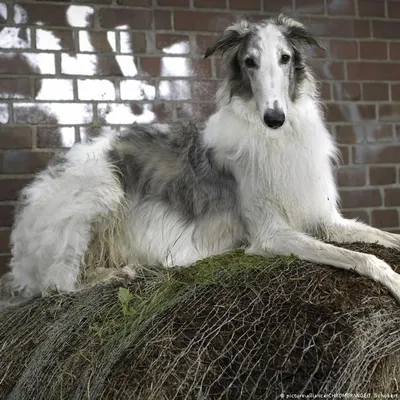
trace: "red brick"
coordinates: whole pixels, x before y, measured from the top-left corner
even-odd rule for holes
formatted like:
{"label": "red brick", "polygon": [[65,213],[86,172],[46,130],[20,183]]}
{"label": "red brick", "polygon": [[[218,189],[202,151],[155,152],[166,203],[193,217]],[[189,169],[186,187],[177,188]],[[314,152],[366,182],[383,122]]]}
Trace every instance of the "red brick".
{"label": "red brick", "polygon": [[27,19],[26,24],[35,24],[40,20],[44,25],[57,26],[63,26],[70,27],[66,17],[67,13],[68,5],[42,4],[28,3],[24,3],[23,7],[26,11]]}
{"label": "red brick", "polygon": [[353,189],[351,190],[341,190],[340,193],[342,207],[345,209],[357,208],[372,207],[382,206],[382,199],[380,191],[377,189]]}
{"label": "red brick", "polygon": [[355,13],[355,6],[354,1],[356,0],[339,1],[335,0],[328,0],[327,3],[327,8],[328,14],[337,15],[354,15]]}
{"label": "red brick", "polygon": [[360,143],[364,141],[364,135],[357,135],[355,130],[353,126],[346,125],[342,126],[337,124],[336,129],[336,139],[339,144],[353,144]]}
{"label": "red brick", "polygon": [[370,62],[348,62],[347,66],[348,80],[396,80],[399,78],[399,73],[400,63]]}
{"label": "red brick", "polygon": [[355,164],[365,164],[370,163],[374,164],[385,163],[400,163],[400,145],[374,144],[367,146],[357,146],[354,148],[353,159]]}
{"label": "red brick", "polygon": [[315,71],[318,77],[322,79],[331,80],[343,80],[345,76],[344,71],[344,62],[328,61],[324,60],[310,59],[309,63]]}
{"label": "red brick", "polygon": [[388,122],[392,121],[395,122],[399,121],[400,115],[400,104],[392,103],[390,104],[381,104],[379,107],[379,119],[383,121],[388,121]]}
{"label": "red brick", "polygon": [[369,142],[369,143],[382,142],[389,142],[393,141],[393,131],[391,125],[381,125],[368,123],[360,125],[355,124],[342,126],[340,125],[336,126],[336,136],[338,143],[347,144],[357,144]]}
{"label": "red brick", "polygon": [[356,130],[361,129],[365,132],[366,141],[370,143],[383,142],[393,142],[393,130],[392,126],[388,124],[384,124],[378,125],[369,124],[366,126],[355,127]]}
{"label": "red brick", "polygon": [[9,244],[10,240],[10,230],[0,230],[0,253],[10,253],[10,248]]}
{"label": "red brick", "polygon": [[218,36],[214,35],[196,35],[196,50],[198,54],[204,55],[207,49],[211,46],[216,42]]}
{"label": "red brick", "polygon": [[163,48],[168,47],[176,43],[184,41],[185,42],[189,43],[189,36],[187,35],[183,35],[163,34],[157,34],[156,37],[156,47],[158,50],[162,50]]}
{"label": "red brick", "polygon": [[194,0],[194,7],[203,8],[226,8],[226,0]]}
{"label": "red brick", "polygon": [[164,30],[171,29],[172,27],[172,19],[171,12],[162,10],[154,10],[154,14],[155,28],[156,30],[160,29]]}
{"label": "red brick", "polygon": [[88,4],[111,4],[112,2],[112,0],[74,0],[75,3]]}
{"label": "red brick", "polygon": [[11,257],[6,255],[1,255],[0,258],[0,276],[5,274],[5,273],[9,271],[9,264]]}
{"label": "red brick", "polygon": [[143,7],[152,7],[152,0],[117,0],[117,4],[120,5],[124,6]]}
{"label": "red brick", "polygon": [[358,59],[358,46],[357,41],[353,40],[330,40],[329,45],[330,52],[330,56],[336,59]]}
{"label": "red brick", "polygon": [[165,6],[182,7],[189,7],[190,5],[190,4],[189,0],[157,0],[157,4],[160,6]]}
{"label": "red brick", "polygon": [[15,200],[19,197],[19,192],[27,185],[31,182],[31,179],[5,179],[4,175],[0,181],[0,201],[10,201]]}
{"label": "red brick", "polygon": [[278,1],[274,0],[265,0],[263,1],[264,11],[269,12],[278,12],[291,11],[293,8],[293,1],[291,0],[282,0]]}
{"label": "red brick", "polygon": [[334,98],[337,100],[348,100],[357,101],[361,99],[361,87],[360,83],[354,82],[337,82],[333,84],[334,90]]}
{"label": "red brick", "polygon": [[46,167],[53,153],[43,152],[14,151],[13,151],[8,151],[3,154],[3,158],[2,167],[0,170],[1,173],[8,174],[29,174],[36,173]]}
{"label": "red brick", "polygon": [[399,39],[400,37],[400,22],[388,21],[372,21],[373,36],[378,38],[393,39]]}
{"label": "red brick", "polygon": [[380,0],[359,0],[358,3],[358,8],[359,14],[360,16],[379,17],[384,17],[385,15],[385,2]]}
{"label": "red brick", "polygon": [[377,59],[381,60],[383,59],[387,59],[387,46],[386,42],[376,42],[368,41],[366,42],[362,41],[364,42],[360,42],[360,57],[364,59]]}
{"label": "red brick", "polygon": [[346,37],[352,38],[359,37],[370,37],[370,28],[369,21],[352,19],[329,19],[323,18],[311,17],[307,25],[314,34],[318,36],[323,36]]}
{"label": "red brick", "polygon": [[400,206],[400,188],[386,188],[385,191],[385,206],[387,207],[396,206]]}
{"label": "red brick", "polygon": [[372,210],[371,217],[372,222],[372,226],[379,228],[383,228],[398,227],[399,220],[398,218],[398,214],[397,210],[393,209],[374,209],[376,210]]}
{"label": "red brick", "polygon": [[331,86],[329,82],[322,82],[320,88],[320,90],[321,96],[324,101],[328,101],[332,99]]}
{"label": "red brick", "polygon": [[352,168],[339,168],[337,177],[339,186],[366,186],[366,169],[361,167],[354,167]]}
{"label": "red brick", "polygon": [[204,80],[200,81],[191,81],[192,93],[192,99],[195,100],[206,100],[210,101],[214,100],[217,90],[219,86],[219,81],[211,80],[205,81],[207,80]]}
{"label": "red brick", "polygon": [[193,118],[196,120],[203,121],[214,113],[216,109],[215,103],[195,103],[191,104],[185,103],[187,104],[177,104],[177,118]]}
{"label": "red brick", "polygon": [[339,153],[340,157],[340,163],[344,165],[345,165],[349,164],[350,156],[350,150],[349,146],[338,146]]}
{"label": "red brick", "polygon": [[370,224],[370,219],[368,214],[366,211],[358,210],[353,210],[349,211],[345,210],[342,212],[343,217],[347,219],[355,219],[361,221],[365,223]]}
{"label": "red brick", "polygon": [[312,13],[324,13],[324,0],[296,0],[295,5],[295,11],[297,12]]}
{"label": "red brick", "polygon": [[352,103],[328,103],[327,106],[327,120],[331,122],[340,121],[345,121],[354,122],[368,120],[372,120],[376,119],[375,106],[373,105],[368,105]]}
{"label": "red brick", "polygon": [[32,91],[29,79],[28,78],[24,78],[18,77],[20,78],[0,78],[0,98],[21,98],[21,96],[24,98],[32,98]]}
{"label": "red brick", "polygon": [[261,1],[259,0],[245,0],[247,1],[239,0],[229,0],[229,5],[231,9],[242,10],[260,10],[261,6]]}
{"label": "red brick", "polygon": [[103,8],[99,10],[99,15],[100,27],[108,29],[112,29],[119,25],[127,25],[134,29],[151,29],[152,19],[152,11],[150,10],[135,9],[135,10],[127,8]]}
{"label": "red brick", "polygon": [[391,97],[393,101],[400,101],[400,84],[392,83],[391,86]]}
{"label": "red brick", "polygon": [[370,166],[369,169],[369,175],[370,185],[390,185],[396,183],[396,171],[395,167],[388,167]]}
{"label": "red brick", "polygon": [[21,126],[13,127],[5,125],[6,126],[0,127],[0,149],[9,149],[28,148],[32,148],[32,131],[30,127],[25,126]]}
{"label": "red brick", "polygon": [[176,30],[185,30],[206,31],[210,31],[221,32],[221,30],[226,28],[227,26],[236,21],[238,17],[234,15],[225,13],[202,12],[186,11],[176,11],[174,14],[174,25]]}
{"label": "red brick", "polygon": [[388,84],[384,83],[370,83],[364,82],[363,85],[363,100],[368,101],[384,101],[389,100],[389,91]]}
{"label": "red brick", "polygon": [[394,60],[396,60],[400,59],[400,43],[398,42],[390,42],[390,58]]}
{"label": "red brick", "polygon": [[[147,51],[147,42],[145,33],[141,32],[126,32],[130,37],[131,47],[132,45],[132,50],[134,54],[139,53],[146,53]],[[121,47],[121,52],[129,52],[129,49],[122,49]],[[121,36],[122,32],[120,32]]]}
{"label": "red brick", "polygon": [[11,227],[13,223],[14,217],[14,206],[10,205],[4,205],[0,204],[0,227]]}
{"label": "red brick", "polygon": [[400,11],[399,4],[397,0],[391,1],[389,0],[387,3],[388,10],[388,14],[389,18],[400,18]]}
{"label": "red brick", "polygon": [[[107,32],[103,31],[97,31],[89,30],[84,32],[88,32],[89,39],[90,43],[93,48],[92,50],[88,47],[83,47],[79,49],[80,51],[103,52],[111,52],[112,48],[107,38]],[[79,31],[82,32],[84,31]]]}

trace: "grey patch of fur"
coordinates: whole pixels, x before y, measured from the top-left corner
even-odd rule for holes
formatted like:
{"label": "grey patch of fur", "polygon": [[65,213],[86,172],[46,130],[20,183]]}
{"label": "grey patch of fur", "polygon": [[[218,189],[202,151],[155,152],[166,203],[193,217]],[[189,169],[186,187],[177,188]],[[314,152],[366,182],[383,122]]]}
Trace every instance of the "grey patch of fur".
{"label": "grey patch of fur", "polygon": [[225,81],[228,86],[228,90],[230,97],[234,96],[238,96],[248,100],[252,98],[253,94],[249,77],[243,67],[243,59],[250,46],[257,47],[256,33],[257,33],[256,25],[243,20],[239,23],[231,26],[227,28],[214,45],[209,48],[205,55],[205,59],[217,51],[221,52],[224,57],[224,64],[226,71],[227,77]]}
{"label": "grey patch of fur", "polygon": [[310,67],[306,63],[306,57],[305,46],[316,46],[320,48],[325,49],[322,43],[314,37],[310,31],[302,24],[290,18],[280,15],[274,20],[271,21],[280,28],[288,43],[292,47],[294,56],[291,61],[290,92],[292,100],[295,101],[300,95],[301,86],[305,79],[307,79],[314,82],[315,80]]}
{"label": "grey patch of fur", "polygon": [[129,130],[121,134],[115,142],[112,149],[108,154],[109,160],[116,168],[122,185],[128,196],[140,197],[139,202],[151,202],[158,201],[164,203],[177,212],[188,222],[215,215],[219,215],[228,211],[235,215],[238,202],[237,195],[237,182],[230,172],[220,167],[215,163],[213,151],[202,143],[200,132],[193,123],[186,125],[177,123],[168,126],[167,130],[161,130],[156,126],[145,126],[135,125]]}

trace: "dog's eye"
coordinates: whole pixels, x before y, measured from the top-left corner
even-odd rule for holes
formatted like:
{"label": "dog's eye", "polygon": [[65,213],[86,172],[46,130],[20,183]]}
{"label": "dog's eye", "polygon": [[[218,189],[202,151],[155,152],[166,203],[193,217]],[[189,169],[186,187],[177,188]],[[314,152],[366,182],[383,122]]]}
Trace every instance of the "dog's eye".
{"label": "dog's eye", "polygon": [[245,65],[249,68],[254,68],[256,65],[253,58],[249,57],[245,59]]}
{"label": "dog's eye", "polygon": [[287,64],[289,62],[290,58],[290,56],[286,54],[283,54],[281,57],[281,63],[283,64]]}

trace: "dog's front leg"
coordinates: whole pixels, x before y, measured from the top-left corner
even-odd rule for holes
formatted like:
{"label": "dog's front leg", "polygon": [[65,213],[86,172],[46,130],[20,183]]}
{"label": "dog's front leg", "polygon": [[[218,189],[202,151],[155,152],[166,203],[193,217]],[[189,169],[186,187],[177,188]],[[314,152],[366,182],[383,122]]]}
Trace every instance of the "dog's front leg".
{"label": "dog's front leg", "polygon": [[400,235],[383,231],[372,227],[361,222],[354,220],[346,219],[340,216],[337,216],[331,221],[322,224],[321,228],[323,239],[338,242],[352,243],[356,242],[377,243],[386,247],[400,249]]}
{"label": "dog's front leg", "polygon": [[275,226],[273,230],[268,229],[268,236],[261,241],[259,237],[250,248],[250,252],[263,254],[286,255],[293,254],[301,259],[317,263],[329,265],[339,268],[354,271],[384,285],[396,299],[400,304],[400,275],[394,272],[388,264],[373,255],[362,253],[341,248],[320,241],[303,233],[286,228]]}

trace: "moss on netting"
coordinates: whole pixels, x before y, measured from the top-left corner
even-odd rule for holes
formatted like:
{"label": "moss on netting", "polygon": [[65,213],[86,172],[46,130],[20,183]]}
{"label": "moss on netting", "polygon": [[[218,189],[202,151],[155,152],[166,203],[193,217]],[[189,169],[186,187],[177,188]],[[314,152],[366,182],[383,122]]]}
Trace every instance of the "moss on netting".
{"label": "moss on netting", "polygon": [[[0,398],[19,399],[202,399],[274,399],[282,393],[398,393],[400,385],[400,308],[383,287],[353,273],[302,261],[292,257],[269,258],[246,255],[241,250],[206,259],[191,267],[172,269],[142,269],[131,282],[102,284],[70,295],[60,295],[34,300],[0,311]],[[374,254],[396,267],[400,264],[400,253],[374,245],[354,244],[345,247]]]}

